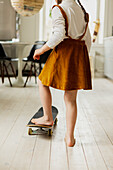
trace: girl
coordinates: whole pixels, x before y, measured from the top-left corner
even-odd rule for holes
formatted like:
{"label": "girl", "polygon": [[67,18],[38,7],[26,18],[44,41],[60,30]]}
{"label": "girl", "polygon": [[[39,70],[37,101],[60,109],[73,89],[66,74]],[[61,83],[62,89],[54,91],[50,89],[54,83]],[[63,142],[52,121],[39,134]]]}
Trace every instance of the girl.
{"label": "girl", "polygon": [[91,38],[88,26],[88,15],[85,10],[81,4],[79,0],[77,0],[79,5],[73,0],[56,0],[57,4],[61,5],[54,6],[52,10],[52,17],[53,31],[51,36],[47,43],[41,48],[36,50],[34,54],[33,58],[39,60],[40,56],[45,52],[53,48],[53,50],[48,59],[42,71],[39,76],[38,83],[39,81],[39,92],[41,100],[42,105],[44,110],[44,116],[38,119],[33,119],[32,122],[36,124],[52,125],[53,123],[52,112],[51,108],[52,100],[50,91],[49,86],[65,91],[64,94],[64,99],[66,106],[66,122],[67,128],[65,137],[65,141],[67,146],[71,147],[75,145],[74,132],[77,116],[77,102],[76,104],[77,90],[79,89],[90,90],[92,89],[91,78],[90,66],[89,62],[88,51],[90,50],[91,42]]}

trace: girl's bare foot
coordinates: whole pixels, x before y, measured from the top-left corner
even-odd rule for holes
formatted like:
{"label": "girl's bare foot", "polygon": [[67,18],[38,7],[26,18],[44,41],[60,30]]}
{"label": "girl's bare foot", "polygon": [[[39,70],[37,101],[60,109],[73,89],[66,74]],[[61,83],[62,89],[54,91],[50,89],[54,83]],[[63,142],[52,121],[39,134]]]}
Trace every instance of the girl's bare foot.
{"label": "girl's bare foot", "polygon": [[69,147],[73,147],[75,145],[76,139],[75,141],[74,137],[69,137],[66,135],[64,139],[66,143],[67,146]]}
{"label": "girl's bare foot", "polygon": [[37,119],[33,119],[30,121],[36,125],[53,125],[53,119],[47,119],[44,115],[43,117]]}

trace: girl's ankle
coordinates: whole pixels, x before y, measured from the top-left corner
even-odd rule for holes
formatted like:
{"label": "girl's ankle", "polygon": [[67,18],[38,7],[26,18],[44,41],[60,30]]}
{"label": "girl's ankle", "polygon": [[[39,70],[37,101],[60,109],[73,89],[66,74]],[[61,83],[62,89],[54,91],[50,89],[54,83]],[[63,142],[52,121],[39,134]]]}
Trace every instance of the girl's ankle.
{"label": "girl's ankle", "polygon": [[66,132],[65,137],[70,139],[74,139],[74,134],[67,133]]}
{"label": "girl's ankle", "polygon": [[53,118],[49,116],[44,116],[45,121],[53,121]]}

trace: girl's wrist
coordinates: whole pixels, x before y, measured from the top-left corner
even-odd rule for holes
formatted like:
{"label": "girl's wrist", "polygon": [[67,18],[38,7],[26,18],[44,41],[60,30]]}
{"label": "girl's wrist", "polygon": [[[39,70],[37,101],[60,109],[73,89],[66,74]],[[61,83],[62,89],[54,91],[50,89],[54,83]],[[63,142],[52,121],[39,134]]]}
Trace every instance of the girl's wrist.
{"label": "girl's wrist", "polygon": [[45,53],[44,52],[43,46],[40,50],[41,54]]}
{"label": "girl's wrist", "polygon": [[49,47],[45,44],[41,49],[42,54],[51,49],[50,47]]}

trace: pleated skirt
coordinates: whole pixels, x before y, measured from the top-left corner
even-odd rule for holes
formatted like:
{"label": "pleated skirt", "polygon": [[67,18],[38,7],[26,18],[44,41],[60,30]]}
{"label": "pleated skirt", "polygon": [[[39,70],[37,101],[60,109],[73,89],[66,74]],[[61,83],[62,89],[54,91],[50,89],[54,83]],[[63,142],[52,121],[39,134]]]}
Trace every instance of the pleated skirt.
{"label": "pleated skirt", "polygon": [[85,46],[85,41],[80,41],[73,39],[64,39],[60,44],[53,49],[46,62],[39,76],[39,78],[43,85],[48,86],[50,86],[57,89],[64,90],[76,90],[80,89],[87,90],[91,90],[92,88],[91,70],[90,67],[89,57],[86,45]]}

